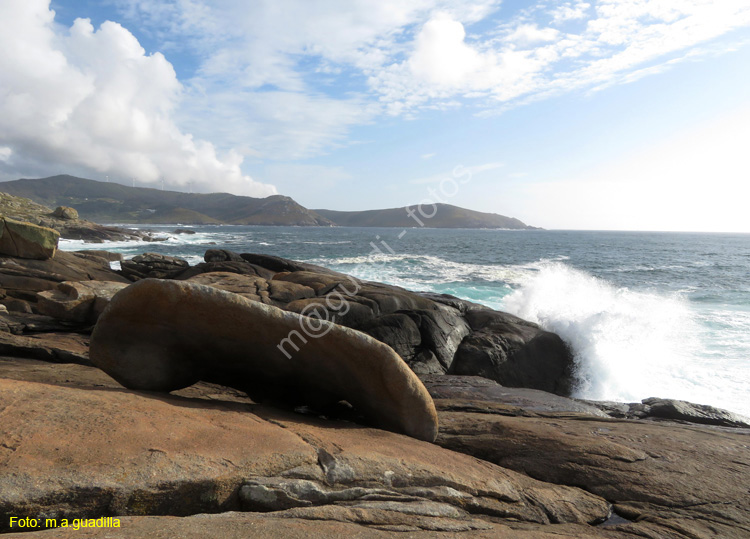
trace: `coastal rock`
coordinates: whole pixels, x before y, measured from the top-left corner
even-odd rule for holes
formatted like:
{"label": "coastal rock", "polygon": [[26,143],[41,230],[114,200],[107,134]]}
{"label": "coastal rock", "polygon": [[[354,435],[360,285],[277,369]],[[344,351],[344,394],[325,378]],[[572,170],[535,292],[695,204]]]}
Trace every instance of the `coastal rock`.
{"label": "coastal rock", "polygon": [[0,254],[19,258],[45,260],[54,256],[58,245],[59,233],[54,230],[29,223],[17,221],[7,218],[0,218]]}
{"label": "coastal rock", "polygon": [[37,309],[40,314],[75,323],[95,323],[115,294],[129,285],[124,283],[104,281],[91,281],[71,282],[67,281],[59,284],[55,290],[42,291],[38,294]]}
{"label": "coastal rock", "polygon": [[205,262],[222,262],[227,261],[240,262],[244,262],[244,259],[238,254],[232,251],[227,250],[215,249],[208,249],[204,255]]}
{"label": "coastal rock", "polygon": [[[101,373],[78,366],[51,366],[45,371],[36,361],[26,371],[17,363],[9,369],[0,360],[0,402],[6,403],[0,435],[8,452],[0,463],[0,527],[8,532],[9,516],[26,515],[35,518],[91,518],[134,515],[185,515],[223,511],[272,511],[267,517],[305,521],[353,522],[362,526],[399,526],[411,531],[507,530],[522,523],[541,533],[553,533],[561,523],[568,523],[581,535],[597,533],[590,525],[605,520],[611,508],[605,500],[575,488],[543,483],[522,475],[418,440],[349,423],[317,419],[244,402],[167,395],[161,396],[123,391]],[[32,375],[36,382],[9,379]],[[251,520],[264,517],[256,513],[244,513]],[[58,367],[66,370],[64,377],[53,373]]]}
{"label": "coastal rock", "polygon": [[139,240],[148,241],[158,239],[149,233],[116,227],[103,226],[93,222],[77,218],[77,210],[69,207],[59,207],[54,213],[50,208],[26,198],[9,194],[4,192],[0,192],[0,215],[19,221],[27,222],[55,230],[59,233],[61,238],[81,240],[88,242],[121,241],[135,241]]}
{"label": "coastal rock", "polygon": [[246,275],[229,272],[211,272],[209,273],[201,273],[191,277],[187,280],[192,283],[210,286],[222,290],[233,293],[254,301],[264,302],[263,297],[268,298],[268,282],[263,278],[253,275]]}
{"label": "coastal rock", "polygon": [[79,219],[78,211],[71,207],[65,206],[59,206],[53,211],[53,216],[63,219],[70,220],[75,220]]}
{"label": "coastal rock", "polygon": [[174,275],[174,279],[186,280],[203,273],[228,272],[242,275],[257,276],[267,280],[273,279],[274,274],[272,271],[256,265],[247,262],[243,260],[223,260],[221,261],[216,261],[200,263]]}
{"label": "coastal rock", "polygon": [[71,220],[56,218],[57,219],[41,218],[40,222],[60,232],[61,237],[68,239],[79,240],[89,243],[101,243],[113,241],[145,241],[150,242],[163,241],[167,239],[165,236],[157,236],[149,232],[111,226],[106,226],[84,220]]}
{"label": "coastal rock", "polygon": [[176,257],[155,253],[143,253],[145,254],[135,256],[130,260],[125,260],[121,262],[121,270],[123,275],[132,281],[148,278],[171,278],[183,272],[190,267],[189,263],[183,259]]}
{"label": "coastal rock", "polygon": [[[384,315],[375,320],[365,322],[358,325],[359,329],[393,348],[410,366],[417,354],[416,351],[422,341],[419,326],[411,317],[403,313]],[[370,319],[374,316],[370,310]]]}
{"label": "coastal rock", "polygon": [[592,416],[588,413],[540,409],[536,412],[499,403],[462,401],[462,411],[455,400],[436,398],[441,427],[436,443],[446,448],[473,456],[551,483],[575,485],[612,502],[621,522],[615,527],[621,536],[690,538],[698,539],[718,537],[739,539],[750,536],[750,493],[747,489],[747,471],[750,466],[750,430],[622,420]]}
{"label": "coastal rock", "polygon": [[693,423],[698,423],[734,427],[750,428],[750,419],[728,411],[706,405],[696,404],[680,400],[656,398],[648,398],[641,401],[646,407],[645,413],[648,417],[687,421]]}
{"label": "coastal rock", "polygon": [[536,389],[504,387],[492,380],[476,376],[467,376],[445,375],[441,376],[427,375],[419,375],[435,402],[439,402],[439,409],[446,411],[465,411],[499,413],[532,417],[543,413],[574,413],[606,418],[607,414],[594,405],[575,399],[568,398]]}
{"label": "coastal rock", "polygon": [[246,261],[252,264],[266,268],[274,272],[284,272],[311,271],[317,273],[323,273],[331,275],[337,275],[341,276],[344,275],[324,267],[291,260],[276,256],[263,254],[251,253],[243,253],[239,255]]}
{"label": "coastal rock", "polygon": [[352,277],[323,274],[304,270],[302,271],[276,273],[273,277],[274,280],[293,283],[311,288],[317,296],[324,296],[336,288],[343,288],[345,295],[353,295],[346,290],[355,290],[358,285],[358,280]]}
{"label": "coastal rock", "polygon": [[44,333],[16,334],[10,332],[0,331],[0,355],[15,357],[36,359],[53,363],[75,363],[83,365],[90,365],[89,358],[89,341],[88,337],[80,334],[61,331]]}
{"label": "coastal rock", "polygon": [[459,345],[449,372],[458,375],[477,375],[494,380],[505,386],[538,389],[561,395],[570,395],[573,382],[573,358],[568,348],[558,335],[542,330],[536,325],[509,314],[488,310],[471,310],[466,313],[466,319],[473,331]]}
{"label": "coastal rock", "polygon": [[316,321],[213,288],[181,281],[143,280],[117,294],[98,321],[91,340],[91,358],[94,363],[128,388],[167,391],[185,387],[199,380],[226,382],[251,394],[297,404],[330,405],[345,400],[381,427],[431,441],[437,434],[437,425],[432,400],[422,384],[392,349],[362,333],[324,321]]}
{"label": "coastal rock", "polygon": [[422,345],[432,351],[442,366],[445,372],[452,366],[457,349],[467,335],[471,333],[471,329],[460,313],[451,307],[441,306],[442,308],[435,310],[416,310],[409,314],[418,316]]}
{"label": "coastal rock", "polygon": [[[210,250],[207,254],[211,259],[226,258],[233,260],[238,256],[275,273],[270,283],[294,283],[314,290],[316,296],[293,299],[284,305],[285,298],[277,297],[273,304],[292,312],[309,315],[362,331],[393,348],[416,373],[423,374],[449,373],[484,376],[509,386],[534,388],[569,396],[571,389],[573,359],[566,345],[557,335],[540,329],[537,325],[506,313],[501,313],[480,305],[444,294],[418,293],[380,283],[362,281],[351,276],[314,266],[267,255]],[[199,270],[192,268],[180,277]]]}
{"label": "coastal rock", "polygon": [[99,250],[92,249],[88,250],[80,251],[75,251],[76,254],[89,258],[98,257],[96,258],[102,259],[108,262],[122,262],[124,258],[123,257],[122,253],[108,251],[104,250]]}
{"label": "coastal rock", "polygon": [[697,404],[675,399],[647,398],[638,403],[623,403],[607,401],[595,401],[581,400],[580,402],[586,403],[599,409],[610,417],[629,419],[660,420],[669,420],[711,425],[733,427],[750,428],[750,418],[725,410],[706,405]]}
{"label": "coastal rock", "polygon": [[6,312],[29,313],[33,313],[33,309],[29,302],[20,299],[12,298],[5,298],[0,301],[0,303],[6,308]]}
{"label": "coastal rock", "polygon": [[288,304],[300,299],[314,297],[315,293],[311,288],[293,283],[278,281],[269,281],[256,275],[248,275],[226,272],[211,272],[196,275],[190,278],[190,282],[207,285],[225,291],[235,293],[254,301],[258,301],[268,305],[273,305],[278,307],[287,308]]}
{"label": "coastal rock", "polygon": [[66,281],[82,281],[97,280],[130,283],[127,279],[110,269],[109,265],[103,258],[62,251],[58,250],[53,258],[46,260],[23,259],[4,256],[0,256],[0,286],[7,296],[23,300],[34,304],[37,300],[37,292],[56,289],[59,283]]}

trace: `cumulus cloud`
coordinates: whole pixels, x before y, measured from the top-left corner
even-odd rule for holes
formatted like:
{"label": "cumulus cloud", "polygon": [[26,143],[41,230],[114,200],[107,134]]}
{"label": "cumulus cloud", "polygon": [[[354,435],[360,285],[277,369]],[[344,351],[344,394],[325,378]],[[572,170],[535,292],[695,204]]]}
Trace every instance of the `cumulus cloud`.
{"label": "cumulus cloud", "polygon": [[164,182],[175,187],[191,185],[198,190],[225,191],[256,196],[266,196],[276,192],[274,187],[254,181],[241,171],[242,155],[232,150],[221,153],[209,142],[197,139],[179,129],[173,118],[183,90],[171,65],[160,52],[148,56],[135,37],[119,24],[107,21],[96,30],[88,19],[77,19],[69,29],[56,24],[48,0],[29,0],[22,2],[3,2],[0,7],[0,73],[0,146],[5,148],[1,171],[5,179],[13,179],[28,172],[51,173],[78,171],[97,176],[106,174],[113,178],[134,179],[140,183]]}

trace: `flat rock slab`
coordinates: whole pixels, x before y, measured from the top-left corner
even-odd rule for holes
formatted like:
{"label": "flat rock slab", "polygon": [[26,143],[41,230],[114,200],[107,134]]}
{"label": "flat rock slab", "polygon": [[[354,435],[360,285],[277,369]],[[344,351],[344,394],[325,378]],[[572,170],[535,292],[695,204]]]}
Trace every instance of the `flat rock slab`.
{"label": "flat rock slab", "polygon": [[535,389],[505,387],[492,380],[476,376],[440,375],[422,375],[420,377],[440,410],[469,411],[481,411],[487,408],[486,402],[503,406],[509,412],[516,410],[521,414],[571,413],[592,415],[598,417],[610,417],[594,405]]}
{"label": "flat rock slab", "polygon": [[79,363],[85,365],[91,365],[88,358],[89,340],[87,336],[76,333],[60,332],[55,332],[21,335],[16,335],[8,332],[0,331],[0,355],[30,358],[53,362],[69,363]]}
{"label": "flat rock slab", "polygon": [[278,473],[302,465],[316,465],[316,451],[290,431],[254,416],[245,404],[216,404],[206,401],[131,392],[123,390],[88,390],[44,384],[0,379],[0,493],[0,529],[7,527],[10,516],[28,515],[65,516],[69,518],[131,514],[171,514],[182,515],[203,511],[219,511],[238,507],[236,493],[246,476]]}
{"label": "flat rock slab", "polygon": [[441,431],[437,443],[444,447],[472,455],[541,480],[561,484],[573,484],[613,502],[615,511],[635,523],[618,526],[622,531],[645,537],[711,538],[715,537],[745,539],[750,536],[750,429],[683,425],[571,415],[567,417],[517,417],[500,414],[440,411]]}
{"label": "flat rock slab", "polygon": [[189,282],[146,279],[117,293],[99,319],[91,340],[90,358],[92,362],[128,388],[161,391],[180,389],[201,380],[221,382],[245,390],[253,397],[257,394],[289,400],[299,399],[335,403],[344,399],[381,427],[432,442],[437,434],[437,416],[432,399],[418,378],[391,348],[360,332],[322,320],[316,320],[247,299],[235,294]]}
{"label": "flat rock slab", "polygon": [[[102,516],[163,515],[184,516],[197,513],[232,511],[271,511],[279,527],[316,520],[382,527],[391,531],[464,531],[493,529],[492,521],[517,526],[528,523],[553,534],[553,523],[576,524],[581,536],[596,534],[590,524],[608,517],[609,503],[576,488],[543,483],[500,467],[405,436],[341,421],[329,421],[261,406],[105,388],[83,389],[0,378],[0,530],[7,532],[10,516],[29,516],[33,518],[97,518]],[[67,372],[81,384],[92,385],[84,367]],[[170,522],[189,533],[190,520],[166,519],[160,522],[168,529]],[[31,376],[42,379],[41,366],[34,363]],[[99,530],[102,536],[119,536],[114,529]],[[59,537],[72,530],[56,530],[47,536]],[[133,525],[144,537],[159,536]],[[248,523],[262,515],[236,518]],[[49,365],[54,372],[61,366]]]}

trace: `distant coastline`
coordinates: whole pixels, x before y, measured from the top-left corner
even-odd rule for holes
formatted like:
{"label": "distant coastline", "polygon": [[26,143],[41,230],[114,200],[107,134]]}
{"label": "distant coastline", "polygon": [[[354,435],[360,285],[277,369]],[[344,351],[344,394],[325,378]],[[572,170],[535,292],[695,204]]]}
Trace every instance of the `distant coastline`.
{"label": "distant coastline", "polygon": [[99,223],[199,225],[222,225],[319,226],[325,227],[340,226],[402,228],[465,228],[522,230],[537,229],[515,218],[497,214],[481,212],[441,203],[362,211],[313,210],[306,208],[287,196],[275,195],[264,198],[255,198],[222,193],[201,194],[159,190],[152,188],[134,187],[64,175],[37,179],[22,179],[0,183],[0,191],[28,199],[51,209],[58,206],[73,207],[81,218]]}

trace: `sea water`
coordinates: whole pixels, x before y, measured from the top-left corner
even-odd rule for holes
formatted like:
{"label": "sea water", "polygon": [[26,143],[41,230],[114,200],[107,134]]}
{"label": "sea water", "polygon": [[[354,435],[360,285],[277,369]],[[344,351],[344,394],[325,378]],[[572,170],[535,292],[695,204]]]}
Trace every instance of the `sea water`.
{"label": "sea water", "polygon": [[200,262],[207,248],[269,254],[317,264],[364,279],[380,281],[414,290],[446,293],[521,316],[559,334],[573,349],[576,363],[576,397],[631,402],[654,396],[687,400],[720,407],[750,416],[750,234],[471,230],[431,229],[261,227],[241,226],[197,226],[194,235],[173,234],[174,226],[146,226],[169,238],[162,243],[114,242],[103,245],[63,240],[60,247],[67,250],[104,248],[122,253],[126,258],[148,251],[180,256],[193,264]]}

